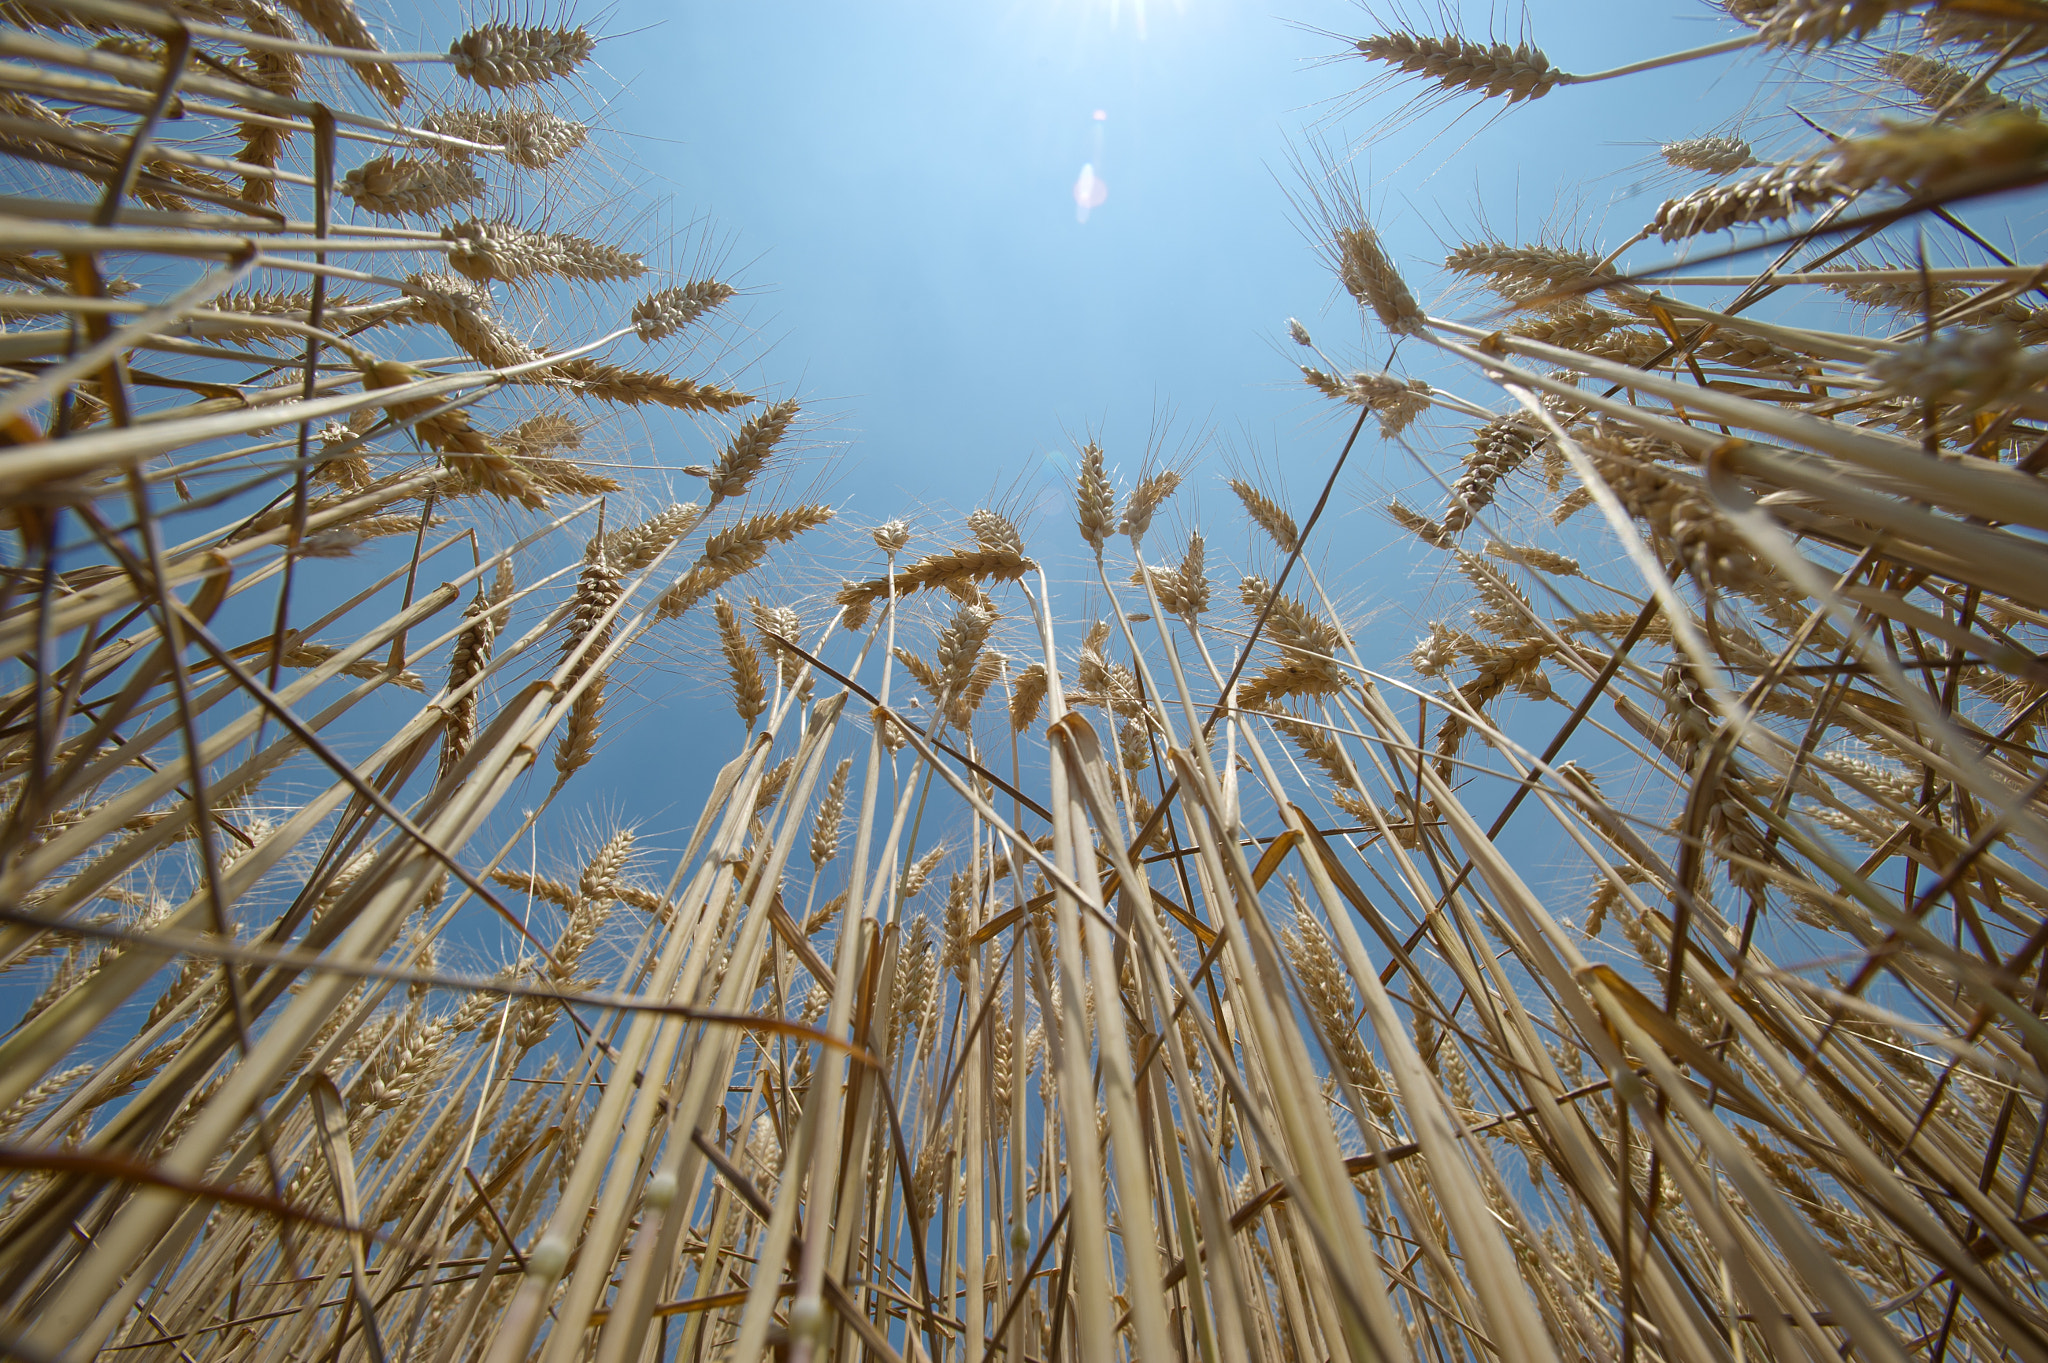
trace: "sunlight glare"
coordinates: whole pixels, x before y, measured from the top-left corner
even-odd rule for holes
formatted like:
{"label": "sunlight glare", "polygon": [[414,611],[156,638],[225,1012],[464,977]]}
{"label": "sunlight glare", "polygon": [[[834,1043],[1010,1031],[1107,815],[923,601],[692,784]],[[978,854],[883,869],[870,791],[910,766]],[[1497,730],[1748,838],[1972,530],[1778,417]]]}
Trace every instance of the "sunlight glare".
{"label": "sunlight glare", "polygon": [[1107,184],[1097,176],[1092,162],[1083,165],[1072,192],[1076,207],[1077,222],[1086,224],[1091,211],[1105,202],[1108,195]]}
{"label": "sunlight glare", "polygon": [[1144,41],[1148,36],[1150,21],[1163,7],[1177,14],[1185,9],[1185,0],[1172,0],[1169,5],[1162,7],[1154,0],[1054,0],[1048,8],[1059,10],[1078,9],[1083,11],[1083,21],[1091,25],[1099,18],[1106,19],[1110,29],[1120,28],[1127,16],[1131,22],[1131,28],[1137,38]]}

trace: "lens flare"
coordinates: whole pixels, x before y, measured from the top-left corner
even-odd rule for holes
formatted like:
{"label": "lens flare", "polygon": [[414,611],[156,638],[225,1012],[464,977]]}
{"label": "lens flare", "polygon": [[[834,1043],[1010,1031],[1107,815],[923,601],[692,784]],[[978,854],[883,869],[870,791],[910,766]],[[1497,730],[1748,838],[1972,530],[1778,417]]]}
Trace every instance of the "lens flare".
{"label": "lens flare", "polygon": [[1086,223],[1092,210],[1102,205],[1108,197],[1108,186],[1096,173],[1092,162],[1083,165],[1071,192],[1076,205],[1077,222]]}

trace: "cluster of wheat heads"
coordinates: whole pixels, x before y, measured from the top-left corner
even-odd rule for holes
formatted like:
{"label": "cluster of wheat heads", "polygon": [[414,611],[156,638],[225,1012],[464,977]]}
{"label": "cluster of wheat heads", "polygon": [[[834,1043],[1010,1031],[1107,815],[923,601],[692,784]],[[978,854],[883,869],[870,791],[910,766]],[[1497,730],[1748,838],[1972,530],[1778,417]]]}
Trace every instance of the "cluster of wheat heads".
{"label": "cluster of wheat heads", "polygon": [[[479,22],[436,53],[384,51],[349,0],[31,1],[0,6],[1,512],[0,647],[13,670],[0,699],[0,982],[10,1014],[0,1048],[0,1353],[31,1358],[109,1354],[434,1357],[484,1339],[528,1261],[526,1230],[573,1166],[604,1043],[562,999],[609,987],[619,941],[671,917],[668,898],[639,886],[630,833],[605,829],[566,888],[539,873],[534,825],[598,748],[609,679],[661,649],[661,631],[832,513],[775,499],[777,453],[798,411],[711,380],[730,284],[682,270],[691,245],[636,203],[583,216],[636,230],[625,243],[556,229],[598,186],[621,193],[584,114],[596,38],[569,22]],[[659,450],[709,443],[700,502],[665,506],[643,452],[665,418]]]}
{"label": "cluster of wheat heads", "polygon": [[[2048,1199],[2040,1188],[2048,1032],[2041,1026],[2047,833],[2039,723],[2047,699],[2048,417],[2048,265],[2031,258],[2048,164],[2048,8],[2037,4],[1736,2],[1716,7],[1725,40],[1586,77],[1560,72],[1534,41],[1482,41],[1386,14],[1348,49],[1400,98],[1511,123],[1528,101],[1592,97],[1569,87],[1748,48],[1723,82],[1754,82],[1738,128],[1672,129],[1661,153],[1670,197],[1568,222],[1532,244],[1476,233],[1441,259],[1447,306],[1426,308],[1339,174],[1316,182],[1331,263],[1370,321],[1393,341],[1394,372],[1348,372],[1317,356],[1307,382],[1404,440],[1432,488],[1388,508],[1462,595],[1408,655],[1417,716],[1398,811],[1420,800],[1428,879],[1411,891],[1442,915],[1471,904],[1470,949],[1500,973],[1453,983],[1454,1012],[1429,1024],[1491,1072],[1474,1116],[1458,1101],[1471,1159],[1490,1146],[1514,1192],[1501,1224],[1556,1349],[1632,1357],[2040,1357],[2048,1352]],[[1542,804],[1563,850],[1526,872],[1554,907],[1547,914],[1488,861],[1515,808]],[[1483,1349],[1547,1351],[1482,1300]],[[1354,723],[1395,767],[1390,733]]]}

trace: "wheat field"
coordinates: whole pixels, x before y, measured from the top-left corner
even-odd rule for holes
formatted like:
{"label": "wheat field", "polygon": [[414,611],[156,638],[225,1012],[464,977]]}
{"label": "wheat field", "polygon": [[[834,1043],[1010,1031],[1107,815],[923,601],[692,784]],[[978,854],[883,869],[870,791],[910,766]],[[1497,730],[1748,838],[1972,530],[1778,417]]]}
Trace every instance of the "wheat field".
{"label": "wheat field", "polygon": [[[0,559],[0,991],[0,1354],[149,1363],[879,1360],[2048,1360],[2047,982],[2048,269],[1996,244],[2048,174],[2048,7],[2037,0],[1736,0],[1698,8],[1714,39],[1603,73],[1563,72],[1531,38],[1368,6],[1323,75],[1448,126],[1738,53],[1754,129],[1707,129],[1655,152],[1674,189],[1644,226],[1574,221],[1534,242],[1474,230],[1435,263],[1391,255],[1353,144],[1303,157],[1297,202],[1378,364],[1289,322],[1307,395],[1338,416],[1308,505],[1244,475],[1209,490],[1233,514],[1198,524],[1188,463],[1081,446],[1064,514],[1027,532],[1001,507],[851,526],[806,491],[805,413],[720,330],[740,295],[702,243],[629,205],[563,210],[617,182],[585,72],[602,33],[569,17],[484,16],[431,52],[388,50],[354,0],[8,0],[0,6]],[[745,735],[671,837],[579,796],[615,697],[681,654],[713,669]],[[1369,453],[1407,489],[1382,507],[1430,591],[1417,638],[1364,624],[1331,504]],[[697,452],[698,501],[668,503],[646,422]]]}

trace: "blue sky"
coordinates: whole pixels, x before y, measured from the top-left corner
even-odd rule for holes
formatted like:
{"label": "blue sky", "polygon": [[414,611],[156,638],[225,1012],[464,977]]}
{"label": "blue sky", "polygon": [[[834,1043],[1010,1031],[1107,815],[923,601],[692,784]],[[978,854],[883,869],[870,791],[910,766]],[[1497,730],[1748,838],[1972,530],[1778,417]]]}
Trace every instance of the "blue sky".
{"label": "blue sky", "polygon": [[[841,487],[852,515],[886,519],[906,503],[938,498],[963,510],[1017,476],[1034,477],[1070,434],[1103,425],[1115,456],[1134,462],[1157,407],[1175,406],[1191,421],[1285,414],[1303,406],[1271,338],[1289,311],[1317,302],[1329,287],[1287,223],[1274,176],[1291,110],[1314,94],[1296,68],[1326,43],[1252,11],[1154,10],[1142,39],[1128,7],[1114,26],[1104,10],[1082,5],[769,4],[732,7],[625,5],[614,22],[626,29],[665,14],[666,24],[633,40],[646,69],[616,110],[628,137],[658,127],[687,134],[673,142],[629,140],[629,149],[732,235],[748,281],[767,290],[753,309],[777,347],[762,363],[769,381],[798,377],[847,443]],[[1109,198],[1082,226],[1070,191],[1084,163],[1094,163]],[[670,122],[655,111],[677,100],[694,116]],[[664,80],[664,69],[692,72],[685,83]]]}
{"label": "blue sky", "polygon": [[[1072,539],[1063,461],[1074,437],[1099,432],[1113,462],[1134,473],[1157,418],[1172,413],[1182,443],[1206,428],[1225,438],[1194,465],[1191,492],[1212,519],[1232,510],[1215,478],[1233,448],[1284,479],[1300,509],[1313,499],[1348,422],[1300,384],[1284,321],[1298,314],[1340,362],[1378,367],[1388,353],[1316,257],[1288,195],[1300,187],[1289,152],[1316,139],[1341,152],[1408,105],[1403,95],[1349,115],[1350,93],[1374,74],[1364,62],[1316,63],[1342,45],[1313,28],[1359,35],[1375,25],[1360,7],[1323,1],[1151,3],[1142,34],[1129,0],[1053,0],[955,5],[764,0],[739,5],[627,0],[606,16],[602,64],[625,88],[608,106],[619,148],[648,193],[672,195],[676,220],[703,219],[746,288],[759,359],[746,380],[803,397],[835,450],[825,492],[857,524],[925,508],[960,514],[998,494],[1042,509],[1036,542]],[[1653,143],[1707,130],[1727,114],[1723,59],[1612,85],[1563,90],[1490,121],[1497,104],[1465,113],[1448,136],[1427,140],[1459,110],[1436,110],[1356,164],[1373,212],[1427,303],[1445,244],[1481,216],[1503,237],[1534,238],[1562,211],[1552,186],[1581,178],[1594,205],[1638,180]],[[1594,70],[1726,36],[1704,4],[1654,6],[1601,1],[1537,6],[1527,27],[1561,67]],[[1332,509],[1341,563],[1385,562],[1374,592],[1419,596],[1437,564],[1411,583],[1412,545],[1397,546],[1380,508],[1390,490],[1424,478],[1410,455],[1367,439]],[[631,743],[587,775],[586,797],[628,788],[664,763],[672,723],[704,693],[689,686],[658,710],[616,715]],[[1110,191],[1085,225],[1078,222],[1071,187],[1090,161]],[[1407,648],[1412,608],[1402,608],[1381,656]],[[1621,235],[1643,221],[1637,204],[1618,213]],[[1493,34],[1517,40],[1520,20],[1493,22]],[[1402,358],[1447,381],[1423,352]],[[1463,30],[1489,32],[1483,11]]]}
{"label": "blue sky", "polygon": [[[705,215],[754,290],[752,318],[772,347],[756,372],[813,400],[846,445],[840,487],[851,515],[882,519],[927,498],[964,510],[1015,477],[1035,478],[1074,432],[1103,428],[1112,457],[1134,465],[1156,411],[1172,408],[1186,424],[1246,428],[1292,463],[1328,445],[1329,414],[1298,386],[1280,330],[1290,313],[1339,336],[1357,337],[1354,311],[1313,256],[1289,204],[1289,148],[1314,135],[1341,147],[1363,130],[1353,120],[1331,123],[1332,103],[1371,74],[1366,64],[1312,65],[1337,45],[1304,25],[1360,33],[1369,20],[1357,7],[1307,0],[1280,8],[1202,0],[1150,4],[1142,34],[1130,1],[1062,0],[948,6],[892,0],[856,5],[770,0],[740,6],[625,0],[605,28],[630,35],[602,49],[606,68],[627,86],[610,116],[652,192],[673,194],[679,217]],[[1682,135],[1695,127],[1681,107],[1666,126],[1619,127],[1598,90],[1561,91],[1497,125],[1416,203],[1390,187],[1374,195],[1404,255],[1434,259],[1445,221],[1468,219],[1475,172],[1492,184],[1496,226],[1517,178],[1542,192],[1593,142]],[[1559,63],[1603,65],[1702,41],[1715,31],[1693,18],[1645,21],[1638,5],[1576,4],[1567,25],[1535,22]],[[1081,225],[1070,191],[1084,162],[1095,162],[1109,199]],[[1389,156],[1365,170],[1413,186],[1420,167],[1455,149],[1462,137],[1437,143],[1404,170]]]}

